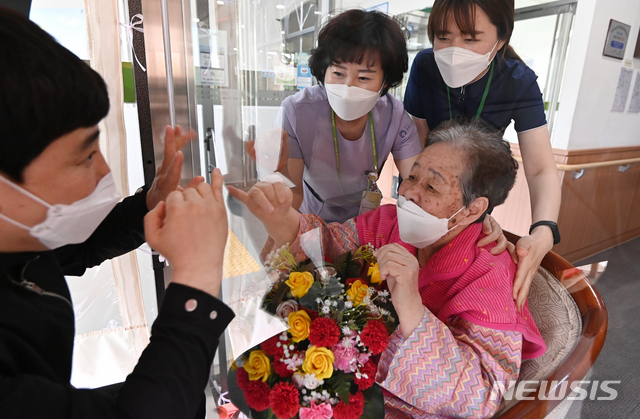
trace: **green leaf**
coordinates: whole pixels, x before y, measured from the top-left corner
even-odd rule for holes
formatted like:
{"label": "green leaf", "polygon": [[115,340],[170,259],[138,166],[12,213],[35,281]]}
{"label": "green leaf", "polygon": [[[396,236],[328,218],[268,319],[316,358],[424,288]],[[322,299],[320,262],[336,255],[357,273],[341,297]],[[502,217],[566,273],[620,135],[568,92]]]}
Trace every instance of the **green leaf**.
{"label": "green leaf", "polygon": [[349,277],[347,276],[346,275],[347,267],[351,264],[352,258],[352,252],[347,252],[337,257],[336,261],[335,266],[336,269],[343,278],[347,279]]}
{"label": "green leaf", "polygon": [[341,294],[343,290],[343,289],[337,277],[331,277],[328,282],[326,286],[323,288],[324,294],[324,295],[329,296],[336,296]]}
{"label": "green leaf", "polygon": [[327,380],[327,383],[343,402],[348,406],[349,400],[350,389],[354,379],[353,374],[347,374],[340,372],[336,373],[334,369],[334,376],[333,376]]}
{"label": "green leaf", "polygon": [[355,260],[357,261],[352,261],[347,268],[346,275],[345,279],[354,278],[366,278],[366,275],[364,275],[363,268],[365,265],[363,261],[361,260]]}
{"label": "green leaf", "polygon": [[384,419],[384,399],[381,387],[375,382],[374,385],[368,389],[364,390],[363,393],[365,399],[364,410],[363,414],[360,419]]}
{"label": "green leaf", "polygon": [[298,300],[301,306],[307,309],[317,311],[318,309],[318,304],[316,301],[317,298],[322,298],[323,294],[322,284],[318,280],[312,284],[312,285],[307,294]]}

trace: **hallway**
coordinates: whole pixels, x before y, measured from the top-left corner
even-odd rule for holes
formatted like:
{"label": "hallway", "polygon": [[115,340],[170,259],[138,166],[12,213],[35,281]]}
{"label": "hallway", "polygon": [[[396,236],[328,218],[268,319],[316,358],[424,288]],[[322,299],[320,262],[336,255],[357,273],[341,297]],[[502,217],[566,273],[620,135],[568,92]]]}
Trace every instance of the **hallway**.
{"label": "hallway", "polygon": [[640,417],[640,359],[639,355],[640,337],[640,237],[578,262],[574,265],[579,266],[607,260],[608,265],[595,284],[607,307],[609,318],[608,333],[602,350],[587,379],[600,381],[611,380],[621,382],[610,386],[618,391],[617,399],[610,401],[594,400],[574,401],[565,418],[569,419],[636,418]]}

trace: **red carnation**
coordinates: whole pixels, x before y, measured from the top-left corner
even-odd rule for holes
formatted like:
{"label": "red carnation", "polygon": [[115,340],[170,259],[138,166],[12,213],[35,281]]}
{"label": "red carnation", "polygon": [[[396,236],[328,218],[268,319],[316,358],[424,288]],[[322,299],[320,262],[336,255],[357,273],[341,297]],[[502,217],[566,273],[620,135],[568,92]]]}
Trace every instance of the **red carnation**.
{"label": "red carnation", "polygon": [[311,344],[320,347],[331,347],[338,343],[340,336],[340,330],[335,320],[328,318],[324,318],[318,317],[311,323],[309,336],[308,338]]}
{"label": "red carnation", "polygon": [[298,413],[300,405],[299,402],[299,391],[294,385],[288,382],[280,382],[275,384],[269,395],[268,400],[269,405],[277,417],[281,419],[288,419],[294,417]]}
{"label": "red carnation", "polygon": [[349,399],[349,403],[347,406],[342,400],[334,407],[333,414],[334,419],[356,419],[360,417],[363,413],[364,407],[364,396],[360,391],[355,394],[350,394]]}
{"label": "red carnation", "polygon": [[389,337],[388,331],[383,323],[377,320],[369,320],[360,335],[361,341],[368,347],[372,354],[376,355],[382,353],[387,346],[388,345]]}
{"label": "red carnation", "polygon": [[248,373],[246,371],[243,367],[241,367],[236,370],[236,380],[239,388],[243,390],[244,391],[246,387],[247,383],[249,383]]}
{"label": "red carnation", "polygon": [[260,345],[261,349],[265,351],[269,355],[275,357],[283,357],[283,350],[282,343],[278,348],[277,344],[282,342],[280,339],[280,334],[272,337],[264,341]]}
{"label": "red carnation", "polygon": [[268,385],[260,380],[255,380],[253,381],[249,380],[248,374],[244,368],[238,368],[236,372],[236,379],[238,386],[243,392],[248,406],[255,410],[260,411],[267,409],[270,406],[268,402],[269,398],[270,389]]}
{"label": "red carnation", "polygon": [[289,369],[288,369],[286,364],[281,360],[283,359],[275,358],[274,359],[273,363],[272,361],[272,366],[274,370],[280,377],[285,378],[292,376],[295,372]]}
{"label": "red carnation", "polygon": [[[372,386],[374,382],[377,369],[377,365],[370,359],[361,369],[360,367],[360,372],[363,376],[360,378],[355,377],[354,381],[358,386],[359,390],[364,390]],[[367,378],[363,377],[367,374]]]}

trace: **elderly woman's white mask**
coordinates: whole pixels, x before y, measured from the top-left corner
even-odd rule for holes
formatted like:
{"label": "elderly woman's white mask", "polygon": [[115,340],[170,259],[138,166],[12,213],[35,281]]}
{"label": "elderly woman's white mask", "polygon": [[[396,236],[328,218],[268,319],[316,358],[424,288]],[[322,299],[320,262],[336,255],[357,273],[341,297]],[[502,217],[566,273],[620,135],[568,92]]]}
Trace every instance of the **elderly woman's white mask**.
{"label": "elderly woman's white mask", "polygon": [[448,227],[449,220],[455,216],[466,207],[461,208],[449,218],[439,218],[427,212],[412,201],[407,201],[404,196],[399,196],[397,203],[397,214],[400,238],[404,242],[412,245],[418,248],[424,248],[436,242],[451,230],[455,229],[458,225],[453,226],[450,230]]}

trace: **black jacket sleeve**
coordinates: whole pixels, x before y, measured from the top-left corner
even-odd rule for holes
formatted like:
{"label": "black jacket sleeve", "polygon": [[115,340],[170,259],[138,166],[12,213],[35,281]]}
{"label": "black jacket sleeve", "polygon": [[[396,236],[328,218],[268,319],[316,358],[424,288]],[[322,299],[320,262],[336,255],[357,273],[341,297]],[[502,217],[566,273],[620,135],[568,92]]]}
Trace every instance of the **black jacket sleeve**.
{"label": "black jacket sleeve", "polygon": [[81,276],[86,269],[100,264],[104,261],[124,254],[135,249],[144,243],[144,217],[148,211],[146,204],[146,190],[142,192],[126,198],[114,208],[91,236],[84,243],[64,246],[54,250],[65,275]]}
{"label": "black jacket sleeve", "polygon": [[[210,368],[221,335],[234,316],[233,311],[222,302],[203,292],[186,286],[171,284],[168,288],[158,316],[153,326],[150,343],[141,356],[137,365],[117,392],[100,389],[76,389],[68,383],[54,381],[41,375],[21,374],[9,376],[0,373],[0,410],[2,418],[98,419],[127,418],[134,419],[192,419],[201,406],[204,389],[210,373]],[[185,303],[193,298],[198,303],[194,311],[187,311]]]}

